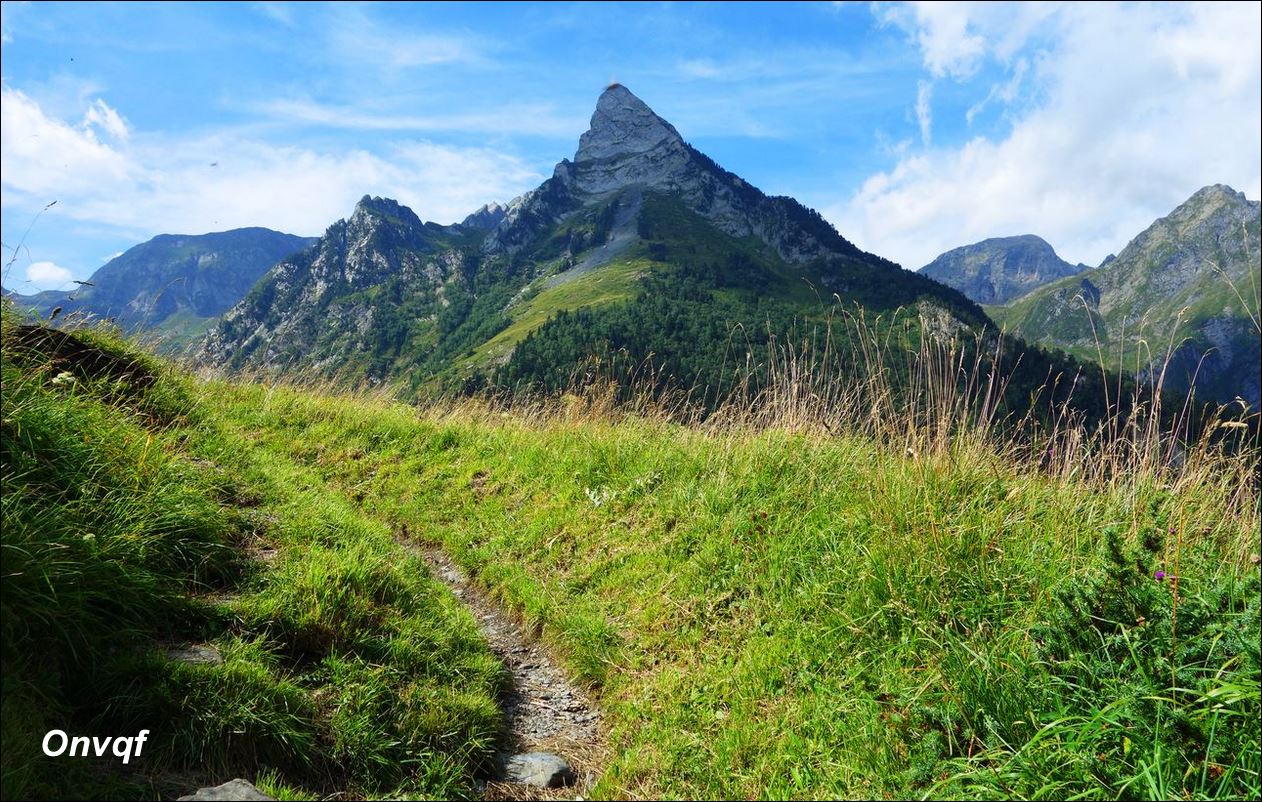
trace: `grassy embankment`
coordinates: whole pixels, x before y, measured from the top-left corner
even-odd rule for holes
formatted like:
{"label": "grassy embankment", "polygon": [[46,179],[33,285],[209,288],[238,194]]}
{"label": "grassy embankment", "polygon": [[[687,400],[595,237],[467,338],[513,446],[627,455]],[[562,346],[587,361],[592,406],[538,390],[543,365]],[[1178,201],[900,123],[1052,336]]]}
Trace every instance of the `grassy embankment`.
{"label": "grassy embankment", "polygon": [[[504,411],[472,403],[418,409],[382,401],[282,388],[180,383],[194,411],[154,425],[139,404],[106,406],[52,377],[5,366],[5,795],[75,780],[48,775],[68,765],[22,759],[22,745],[65,716],[105,712],[96,725],[134,727],[160,711],[172,741],[162,758],[170,763],[240,765],[243,755],[280,784],[325,792],[339,782],[366,793],[450,794],[467,788],[493,720],[494,669],[464,616],[395,545],[392,535],[439,543],[554,645],[576,677],[594,687],[609,722],[613,761],[595,790],[598,797],[827,797],[828,796],[1203,798],[1258,796],[1260,739],[1258,489],[1249,486],[1255,451],[1234,459],[1193,448],[1175,470],[1163,467],[1162,441],[1137,428],[1122,448],[1100,448],[1064,429],[1034,452],[1044,455],[1040,467],[1021,461],[948,389],[917,410],[890,408],[879,392],[833,397],[817,408],[812,394],[776,384],[761,406],[685,426],[645,409],[619,413],[597,396]],[[63,563],[144,580],[142,590],[100,583],[116,599],[145,599],[129,618],[113,606],[57,597],[38,610],[8,568],[11,549],[48,553],[43,572]],[[219,668],[171,665],[153,650],[134,656],[154,636],[216,639],[228,656]],[[67,454],[66,478],[78,465],[105,464],[120,473],[42,486],[37,459],[96,431],[83,453]],[[97,409],[50,441],[52,451],[13,433],[33,430],[37,409]],[[126,511],[94,507],[117,486],[146,520],[181,524],[106,528]],[[250,561],[236,574],[217,544],[257,549],[260,542],[279,548],[275,563]],[[82,683],[57,677],[33,662],[36,654],[55,654],[66,678],[89,669],[105,681]],[[466,728],[436,734],[429,719],[435,698]],[[186,508],[172,513],[155,481],[192,489]],[[116,545],[120,559],[104,560],[82,545],[84,532]],[[183,589],[241,594],[193,609]],[[165,592],[182,614],[158,612]],[[171,566],[151,562],[169,551],[182,556]]]}
{"label": "grassy embankment", "polygon": [[[262,451],[223,428],[202,402],[196,384],[103,331],[79,332],[80,346],[60,344],[62,360],[49,360],[50,342],[25,344],[7,309],[3,332],[3,519],[3,798],[167,798],[243,775],[283,798],[319,798],[333,793],[443,797],[473,794],[475,773],[490,759],[500,723],[496,703],[501,671],[468,614],[393,537],[393,532],[325,488],[309,469]],[[42,737],[54,727],[72,735],[117,736],[151,730],[141,759],[49,757],[41,752]],[[215,646],[223,662],[190,664],[171,659],[169,650],[189,643]]]}

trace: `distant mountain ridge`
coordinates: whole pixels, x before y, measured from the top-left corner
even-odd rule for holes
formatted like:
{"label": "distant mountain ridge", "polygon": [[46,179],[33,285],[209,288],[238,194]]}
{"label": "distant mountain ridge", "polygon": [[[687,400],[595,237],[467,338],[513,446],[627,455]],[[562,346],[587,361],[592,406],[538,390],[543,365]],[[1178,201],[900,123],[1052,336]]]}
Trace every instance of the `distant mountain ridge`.
{"label": "distant mountain ridge", "polygon": [[1035,234],[988,239],[944,252],[918,272],[959,290],[972,300],[982,304],[1004,304],[1041,286],[1088,269],[1084,264],[1072,265],[1059,258],[1050,244]]}
{"label": "distant mountain ridge", "polygon": [[[1135,237],[1118,255],[1098,267],[1049,284],[991,312],[1016,333],[1033,342],[1065,350],[1089,360],[1102,353],[1111,366],[1121,365],[1148,378],[1158,378],[1165,369],[1165,387],[1184,392],[1194,381],[1200,398],[1228,403],[1239,396],[1256,410],[1261,396],[1262,333],[1259,329],[1259,284],[1262,280],[1259,252],[1262,205],[1225,185],[1208,185]],[[1175,346],[1168,360],[1165,355],[1171,343]]]}
{"label": "distant mountain ridge", "polygon": [[210,321],[239,302],[266,271],[280,260],[316,242],[312,239],[255,227],[197,235],[159,235],[118,255],[92,274],[88,284],[69,292],[44,292],[30,296],[13,295],[15,301],[47,318],[57,306],[63,319],[77,313],[112,319],[128,331],[145,331],[176,342],[186,342],[202,334]]}

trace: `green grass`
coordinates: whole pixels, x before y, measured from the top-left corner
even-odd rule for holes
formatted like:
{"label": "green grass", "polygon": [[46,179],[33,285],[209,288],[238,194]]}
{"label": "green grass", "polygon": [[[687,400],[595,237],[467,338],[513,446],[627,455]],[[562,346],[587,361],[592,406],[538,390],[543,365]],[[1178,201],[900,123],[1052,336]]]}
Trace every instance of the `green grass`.
{"label": "green grass", "polygon": [[[499,735],[502,671],[468,612],[384,524],[365,515],[353,502],[328,493],[312,471],[226,431],[201,403],[198,387],[103,330],[80,332],[79,339],[121,359],[137,359],[155,372],[152,386],[90,375],[91,371],[15,347],[14,326],[6,309],[3,360],[4,410],[0,441],[3,457],[3,797],[8,798],[148,798],[189,793],[189,783],[219,783],[236,776],[261,777],[289,799],[335,794],[447,798],[472,796],[476,776],[487,771]],[[39,749],[44,733],[55,727],[74,734],[119,735],[152,732],[144,757],[123,771],[116,760],[47,759]],[[224,656],[222,664],[190,665],[167,658],[167,644],[210,643]]]}
{"label": "green grass", "polygon": [[[952,417],[910,425],[889,402],[816,421],[791,386],[766,396],[782,413],[717,414],[702,426],[610,410],[598,395],[505,410],[472,402],[423,407],[278,387],[195,382],[141,356],[158,380],[149,387],[75,372],[14,352],[6,325],[3,384],[3,795],[7,798],[170,796],[179,771],[216,781],[247,775],[282,797],[470,797],[494,753],[502,673],[467,612],[428,572],[407,542],[437,543],[554,647],[571,675],[592,689],[606,715],[611,760],[588,796],[629,798],[1016,797],[1041,798],[1255,798],[1260,789],[1258,506],[1251,451],[1233,463],[1192,451],[1179,471],[1054,439],[1044,468],[1021,460]],[[46,760],[36,750],[51,727],[98,734],[153,730],[152,752],[128,774],[113,765]],[[225,658],[221,665],[186,665],[166,659],[163,643],[212,642]],[[106,351],[129,356],[127,344],[103,332],[82,335]],[[948,417],[959,398],[936,398]]]}
{"label": "green grass", "polygon": [[[823,437],[785,432],[702,431],[645,419],[606,419],[574,410],[535,422],[466,408],[418,414],[410,408],[277,391],[222,387],[213,404],[270,450],[291,456],[360,501],[372,515],[442,545],[558,648],[575,676],[596,689],[609,717],[614,758],[593,794],[612,797],[777,798],[912,796],[990,797],[1255,796],[1259,786],[1257,568],[1240,557],[1256,547],[1257,507],[1231,508],[1229,482],[1174,493],[1140,474],[1110,490],[1050,476],[964,445],[913,458],[858,437]],[[1073,588],[1086,588],[1134,617],[1060,653],[1055,645],[1081,631]],[[1143,562],[1111,561],[1102,545],[1113,531],[1132,549],[1159,529],[1163,538]],[[1183,612],[1176,615],[1172,586],[1152,579],[1153,564],[1179,574]],[[1179,614],[1177,647],[1169,641]]]}

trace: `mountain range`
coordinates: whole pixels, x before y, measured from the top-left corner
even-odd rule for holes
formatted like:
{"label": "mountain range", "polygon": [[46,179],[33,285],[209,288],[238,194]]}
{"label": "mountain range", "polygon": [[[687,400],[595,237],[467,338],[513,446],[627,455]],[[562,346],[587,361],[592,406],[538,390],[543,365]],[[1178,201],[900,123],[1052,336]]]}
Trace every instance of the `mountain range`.
{"label": "mountain range", "polygon": [[30,296],[14,295],[14,301],[46,318],[58,307],[63,320],[76,315],[112,319],[125,330],[152,335],[168,347],[184,345],[203,335],[211,322],[241,300],[249,290],[276,262],[312,244],[315,240],[256,227],[199,235],[160,235],[113,258],[92,274],[87,283],[72,291],[46,291]]}
{"label": "mountain range", "polygon": [[223,368],[315,373],[359,383],[391,383],[412,394],[424,387],[566,387],[593,358],[633,367],[652,363],[658,375],[685,386],[722,387],[732,359],[765,360],[773,342],[821,326],[838,307],[883,317],[908,307],[923,325],[979,333],[999,322],[1023,339],[1069,356],[1048,356],[1017,341],[1007,350],[1030,382],[1036,373],[1079,371],[1073,359],[1154,377],[1161,375],[1160,337],[1175,336],[1165,386],[1185,391],[1194,376],[1200,397],[1258,404],[1257,254],[1258,204],[1224,186],[1207,187],[1095,269],[1061,260],[1049,243],[1034,235],[995,238],[947,251],[916,274],[858,248],[816,213],[788,197],[768,196],[689,145],[674,128],[622,85],[613,84],[601,95],[572,160],[563,158],[542,185],[506,204],[489,203],[453,226],[421,221],[412,210],[391,199],[367,196],[317,239],[254,228],[196,236],[161,235],[111,260],[75,292],[48,292],[16,299],[46,318],[56,309],[113,318],[126,329],[154,334],[169,347],[192,344],[197,361]]}
{"label": "mountain range", "polygon": [[[1194,383],[1199,398],[1231,404],[1238,397],[1255,410],[1259,407],[1262,354],[1262,330],[1259,326],[1259,287],[1262,277],[1258,251],[1262,205],[1223,185],[1207,186],[1135,237],[1121,252],[1094,269],[1079,270],[985,309],[998,323],[1030,342],[1065,351],[1087,362],[1103,362],[1184,394]],[[961,287],[972,279],[961,270],[942,279]],[[947,257],[969,249],[958,249],[936,259],[932,266],[950,262]],[[981,301],[971,284],[965,292]],[[971,248],[1005,241],[989,240]]]}
{"label": "mountain range", "polygon": [[453,227],[422,222],[412,211],[392,200],[365,196],[348,218],[334,223],[314,247],[282,261],[209,332],[199,356],[204,362],[234,368],[309,371],[372,383],[396,380],[413,389],[435,382],[561,387],[584,361],[604,353],[620,353],[629,364],[649,359],[683,384],[715,384],[736,335],[739,347],[766,348],[767,331],[821,319],[836,299],[876,313],[909,306],[927,310],[955,327],[980,328],[989,323],[981,308],[959,292],[855,247],[814,211],[787,197],[770,197],[699,152],[623,85],[614,84],[602,93],[572,161],[564,158],[540,186],[504,206],[487,206]]}

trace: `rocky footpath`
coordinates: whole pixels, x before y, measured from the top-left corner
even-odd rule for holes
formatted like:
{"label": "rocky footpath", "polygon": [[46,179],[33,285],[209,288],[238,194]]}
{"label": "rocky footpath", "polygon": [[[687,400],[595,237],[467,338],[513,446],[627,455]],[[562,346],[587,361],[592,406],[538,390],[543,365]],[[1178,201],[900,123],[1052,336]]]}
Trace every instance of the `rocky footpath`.
{"label": "rocky footpath", "polygon": [[568,680],[545,646],[533,638],[439,549],[411,546],[430,566],[434,576],[447,584],[471,611],[485,637],[511,677],[511,684],[501,702],[505,717],[506,736],[497,777],[484,788],[486,799],[553,799],[583,797],[594,784],[605,755],[600,713],[588,695]]}

